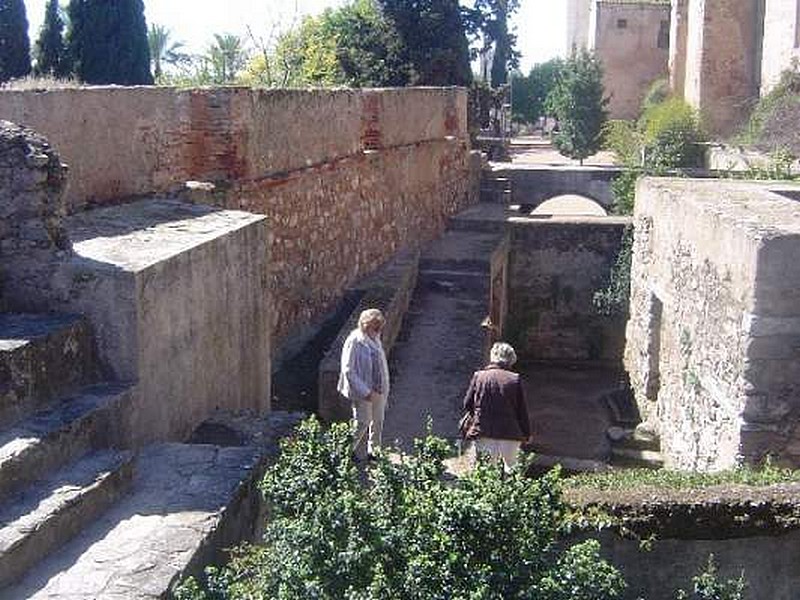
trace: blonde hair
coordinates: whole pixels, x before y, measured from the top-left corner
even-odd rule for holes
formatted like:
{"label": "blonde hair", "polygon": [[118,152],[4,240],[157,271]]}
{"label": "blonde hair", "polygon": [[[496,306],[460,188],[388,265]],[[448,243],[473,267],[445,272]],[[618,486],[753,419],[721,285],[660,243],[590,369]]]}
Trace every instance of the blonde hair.
{"label": "blonde hair", "polygon": [[379,309],[371,308],[372,309],[367,309],[361,312],[358,321],[358,325],[361,330],[363,330],[371,323],[377,321],[383,324],[385,321],[384,315]]}

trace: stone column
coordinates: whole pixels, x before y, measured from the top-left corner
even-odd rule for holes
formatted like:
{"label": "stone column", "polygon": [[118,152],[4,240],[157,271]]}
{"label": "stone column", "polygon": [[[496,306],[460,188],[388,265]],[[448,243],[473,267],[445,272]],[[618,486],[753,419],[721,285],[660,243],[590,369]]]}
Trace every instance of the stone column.
{"label": "stone column", "polygon": [[686,68],[688,4],[689,0],[673,0],[671,8],[670,31],[670,47],[669,62],[670,84],[671,90],[675,95],[682,96],[684,92],[686,75]]}
{"label": "stone column", "polygon": [[761,41],[757,33],[760,29],[758,4],[756,0],[690,0],[688,8],[686,78],[684,97],[700,110],[705,126],[712,134],[726,135],[735,131],[745,119],[752,102],[758,96],[758,59]]}

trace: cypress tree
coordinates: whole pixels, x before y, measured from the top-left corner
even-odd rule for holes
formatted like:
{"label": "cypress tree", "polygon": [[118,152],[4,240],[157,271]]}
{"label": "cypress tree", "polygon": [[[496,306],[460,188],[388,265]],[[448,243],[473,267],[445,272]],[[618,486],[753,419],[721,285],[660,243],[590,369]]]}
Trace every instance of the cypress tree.
{"label": "cypress tree", "polygon": [[21,77],[29,74],[31,70],[30,51],[30,44],[28,36],[28,24],[24,0],[0,0],[0,82],[4,82],[14,78]]}
{"label": "cypress tree", "polygon": [[129,85],[152,84],[153,80],[150,70],[150,59],[143,0],[71,0],[69,7],[70,24],[69,47],[76,74],[82,81],[93,84],[116,84]]}
{"label": "cypress tree", "polygon": [[59,10],[58,0],[48,0],[45,11],[45,17],[35,49],[36,63],[34,70],[36,75],[52,75],[58,77],[65,77],[69,71],[69,63],[66,56],[66,50],[63,37],[64,23]]}

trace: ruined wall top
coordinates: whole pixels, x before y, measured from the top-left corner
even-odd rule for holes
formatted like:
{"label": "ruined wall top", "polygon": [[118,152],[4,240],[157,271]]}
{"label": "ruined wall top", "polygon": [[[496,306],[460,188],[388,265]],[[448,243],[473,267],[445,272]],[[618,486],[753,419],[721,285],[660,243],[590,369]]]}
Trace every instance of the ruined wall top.
{"label": "ruined wall top", "polygon": [[71,175],[66,194],[69,210],[76,211],[86,206],[149,193],[169,191],[190,180],[213,181],[254,180],[322,165],[373,151],[445,139],[467,140],[466,90],[458,88],[416,88],[360,90],[257,90],[246,88],[209,88],[185,90],[150,87],[90,87],[44,91],[0,91],[0,116],[33,128],[47,137],[70,166]]}

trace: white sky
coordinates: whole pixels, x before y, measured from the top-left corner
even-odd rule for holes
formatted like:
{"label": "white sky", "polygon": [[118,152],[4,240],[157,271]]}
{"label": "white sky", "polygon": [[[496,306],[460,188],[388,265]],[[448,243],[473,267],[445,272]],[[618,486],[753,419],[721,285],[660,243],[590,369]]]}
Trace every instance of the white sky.
{"label": "white sky", "polygon": [[[232,33],[245,36],[248,24],[256,36],[268,38],[272,32],[285,28],[296,14],[317,14],[327,7],[341,4],[343,0],[230,0],[223,2],[216,0],[145,0],[147,22],[163,25],[171,29],[174,40],[184,42],[190,51],[201,52],[210,42],[214,33]],[[521,7],[514,20],[518,36],[518,48],[522,52],[521,69],[524,73],[534,64],[565,53],[566,41],[566,0],[520,0]],[[36,39],[43,18],[45,0],[25,0],[29,22],[31,26],[31,42]]]}

